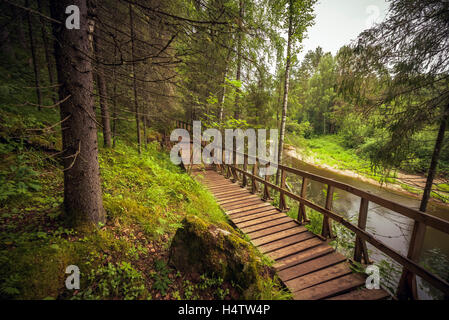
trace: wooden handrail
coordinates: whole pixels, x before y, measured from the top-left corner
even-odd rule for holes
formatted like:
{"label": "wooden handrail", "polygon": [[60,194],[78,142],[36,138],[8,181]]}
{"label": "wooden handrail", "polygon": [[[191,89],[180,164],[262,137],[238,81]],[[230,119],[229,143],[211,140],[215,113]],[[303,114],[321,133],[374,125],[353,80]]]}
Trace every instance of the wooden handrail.
{"label": "wooden handrail", "polygon": [[[240,169],[237,164],[228,164],[223,161],[221,169],[222,173],[226,173],[226,177],[238,180],[237,172],[241,172],[246,182],[251,180],[251,189],[253,193],[258,191],[257,182],[264,184],[264,198],[269,197],[268,187],[279,192],[281,210],[286,208],[285,196],[299,202],[298,219],[301,223],[307,221],[304,205],[323,214],[323,236],[332,237],[329,218],[341,224],[356,234],[356,244],[354,260],[360,262],[363,254],[365,262],[369,261],[365,241],[369,243],[402,265],[408,271],[419,276],[440,290],[449,297],[449,283],[443,279],[420,266],[417,260],[406,257],[392,248],[378,240],[365,230],[368,211],[368,206],[370,201],[395,212],[412,219],[417,223],[434,228],[449,235],[449,222],[421,211],[400,204],[371,193],[338,181],[320,176],[309,172],[279,164],[276,167],[281,170],[282,178],[279,186],[270,182],[266,177],[262,178],[257,175],[257,168],[270,163],[269,159],[254,156],[232,150],[228,150],[223,147],[222,152],[222,161],[226,152],[232,153],[230,159],[235,159],[236,155],[244,156],[244,169]],[[335,188],[348,192],[361,198],[361,204],[357,226],[348,221],[336,213],[332,211],[332,195]],[[327,185],[328,191],[325,208],[320,206],[306,199],[306,184],[309,179]],[[286,172],[302,177],[303,183],[301,189],[301,195],[296,195],[286,187],[285,176]],[[248,172],[247,167],[249,158],[254,161],[252,173]],[[191,131],[192,126],[186,122],[178,121],[186,129]],[[409,245],[418,247],[423,244],[413,241]]]}
{"label": "wooden handrail", "polygon": [[308,200],[290,192],[286,189],[283,189],[276,185],[234,166],[236,170],[248,176],[257,181],[267,185],[273,189],[283,193],[289,197],[300,202],[314,210],[317,211],[341,224],[359,236],[364,240],[370,243],[378,249],[383,252],[408,269],[441,290],[446,294],[449,294],[449,283],[420,266],[418,263],[409,259],[385,244],[375,238],[366,231],[354,225],[339,215]]}

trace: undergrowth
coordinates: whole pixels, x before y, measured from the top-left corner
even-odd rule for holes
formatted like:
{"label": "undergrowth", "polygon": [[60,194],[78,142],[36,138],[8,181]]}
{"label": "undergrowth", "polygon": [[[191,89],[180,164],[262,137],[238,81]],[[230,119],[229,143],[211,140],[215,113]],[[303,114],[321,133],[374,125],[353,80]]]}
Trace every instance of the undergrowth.
{"label": "undergrowth", "polygon": [[[192,275],[180,273],[167,265],[170,242],[177,229],[181,227],[181,220],[187,214],[196,215],[212,223],[228,223],[227,219],[210,193],[178,167],[172,164],[167,153],[160,150],[157,142],[151,143],[139,156],[134,145],[119,141],[114,149],[100,149],[99,159],[104,207],[107,213],[107,223],[96,230],[73,230],[65,225],[63,206],[63,174],[58,153],[60,146],[60,125],[45,131],[52,123],[56,123],[58,115],[54,110],[37,111],[29,107],[19,110],[7,107],[0,109],[0,239],[0,298],[7,299],[217,299],[240,299],[232,285],[215,279],[206,281],[207,288],[198,284],[205,281]],[[257,294],[261,298],[283,298],[289,296],[281,289],[278,281],[268,280]],[[66,269],[70,264],[80,267],[80,290],[69,290],[65,289]]]}

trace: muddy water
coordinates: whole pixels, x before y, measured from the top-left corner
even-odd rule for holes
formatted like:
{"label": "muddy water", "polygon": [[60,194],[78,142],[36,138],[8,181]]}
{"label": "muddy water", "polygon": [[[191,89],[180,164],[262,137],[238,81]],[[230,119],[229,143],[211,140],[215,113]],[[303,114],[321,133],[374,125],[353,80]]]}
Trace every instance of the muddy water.
{"label": "muddy water", "polygon": [[[412,220],[399,214],[370,202],[368,214],[367,230],[378,239],[406,256],[413,226]],[[376,185],[311,165],[300,160],[287,155],[284,158],[287,165],[325,177],[337,180],[355,187],[378,195],[406,206],[414,208],[419,208],[419,199],[400,192],[391,191]],[[333,205],[333,210],[352,221],[356,224],[360,205],[360,197],[336,188]],[[421,259],[423,260],[433,255],[436,248],[442,254],[449,258],[449,236],[428,226],[426,233]],[[325,187],[322,183],[311,181],[307,189],[307,198],[314,202],[324,206],[325,196]],[[428,206],[427,213],[449,221],[449,206],[431,202]],[[368,248],[371,254],[370,259],[376,262],[386,259],[390,261],[386,256],[368,244]],[[295,193],[299,193],[300,182],[293,176],[289,176],[287,179],[294,189]],[[420,297],[426,299],[432,298],[426,285],[420,281],[424,288],[420,288]],[[444,268],[449,271],[449,265],[445,264]]]}

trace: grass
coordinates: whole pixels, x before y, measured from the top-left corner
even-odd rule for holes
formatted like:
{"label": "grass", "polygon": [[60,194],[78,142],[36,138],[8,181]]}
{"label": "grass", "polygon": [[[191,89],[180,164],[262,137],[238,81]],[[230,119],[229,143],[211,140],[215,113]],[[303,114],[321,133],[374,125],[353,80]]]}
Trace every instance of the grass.
{"label": "grass", "polygon": [[[299,139],[290,138],[291,142],[300,141],[299,148],[308,156],[312,155],[316,164],[326,165],[341,170],[349,170],[376,181],[382,183],[396,184],[406,191],[419,196],[423,194],[423,190],[403,183],[396,179],[393,171],[390,176],[385,176],[374,173],[370,161],[359,155],[355,149],[349,149],[344,147],[342,141],[342,137],[335,135],[327,135],[306,139]],[[446,184],[437,184],[436,189],[431,192],[431,198],[442,200],[441,201],[449,204],[449,186]]]}
{"label": "grass", "polygon": [[381,183],[389,183],[393,184],[398,183],[393,172],[391,176],[380,175],[373,172],[371,163],[361,155],[354,149],[349,149],[344,147],[342,141],[342,137],[335,135],[327,135],[306,139],[300,139],[300,145],[293,143],[299,139],[291,138],[290,139],[294,146],[299,148],[306,156],[313,156],[315,164],[321,165],[326,165],[341,170],[349,170],[357,173],[361,175],[372,179]]}
{"label": "grass", "polygon": [[[120,141],[114,149],[100,149],[99,159],[104,207],[107,212],[107,223],[97,230],[73,230],[65,225],[63,207],[63,173],[59,160],[51,154],[61,148],[59,128],[55,128],[44,135],[29,135],[30,128],[43,128],[57,122],[58,114],[52,110],[37,112],[34,108],[26,107],[20,110],[6,106],[0,109],[0,137],[0,297],[4,299],[207,299],[241,298],[237,289],[231,284],[201,275],[204,279],[191,274],[181,274],[167,264],[171,240],[186,214],[193,214],[213,224],[229,222],[209,192],[178,167],[172,164],[167,153],[160,150],[158,143],[153,143],[139,155],[133,146]],[[266,279],[259,291],[254,293],[254,298],[289,298],[277,280]],[[81,290],[70,291],[65,288],[66,268],[69,264],[79,266],[81,273]],[[210,285],[201,286],[203,282]]]}

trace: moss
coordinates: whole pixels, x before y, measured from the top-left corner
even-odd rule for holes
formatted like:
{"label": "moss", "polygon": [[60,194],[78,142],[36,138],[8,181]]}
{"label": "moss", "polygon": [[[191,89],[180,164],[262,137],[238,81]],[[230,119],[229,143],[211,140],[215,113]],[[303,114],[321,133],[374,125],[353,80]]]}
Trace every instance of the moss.
{"label": "moss", "polygon": [[[115,298],[138,297],[133,294],[120,296],[108,295],[95,291],[101,282],[106,286],[115,279],[110,274],[117,274],[126,265],[125,279],[130,273],[138,279],[137,285],[141,286],[145,274],[146,259],[150,259],[151,254],[143,254],[140,260],[135,257],[136,247],[164,239],[165,243],[180,228],[182,219],[186,216],[192,232],[202,235],[217,250],[209,250],[208,258],[214,268],[243,287],[251,287],[256,297],[271,278],[260,275],[266,275],[264,258],[230,226],[226,216],[221,210],[211,194],[200,184],[174,166],[166,153],[158,151],[157,143],[150,144],[148,150],[139,155],[133,147],[120,143],[113,149],[101,149],[99,157],[104,207],[107,213],[107,224],[100,229],[87,227],[77,231],[66,229],[63,220],[63,175],[59,162],[43,150],[60,146],[60,134],[49,133],[49,140],[38,138],[29,141],[38,148],[23,148],[20,142],[2,141],[0,145],[0,169],[7,170],[21,159],[21,165],[36,171],[40,188],[33,189],[34,176],[30,176],[30,185],[25,194],[16,195],[5,200],[0,207],[0,298],[43,299],[47,297],[65,299],[73,298],[73,292],[65,289],[65,268],[73,263],[81,269],[81,288],[92,289],[92,293],[82,292],[84,298]],[[36,113],[35,120],[1,110],[0,117],[11,120],[0,124],[0,137],[20,136],[27,127],[42,128],[52,124],[38,118],[50,116],[46,112]],[[195,259],[202,259],[207,250],[200,244],[185,249],[197,253]],[[229,263],[233,258],[240,262],[229,268]],[[101,274],[92,273],[96,270],[104,270]],[[5,178],[10,182],[12,174]]]}
{"label": "moss", "polygon": [[[215,225],[207,222],[196,216],[188,215],[183,221],[183,227],[177,231],[172,243],[170,255],[170,261],[179,271],[191,273],[194,272],[214,275],[228,281],[234,282],[247,297],[253,296],[251,292],[257,292],[261,290],[266,276],[270,276],[269,268],[263,264],[256,251],[250,244],[240,237],[238,233],[228,225],[221,224]],[[249,290],[246,295],[245,290]]]}

